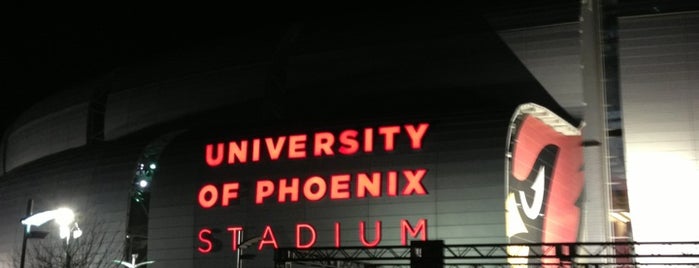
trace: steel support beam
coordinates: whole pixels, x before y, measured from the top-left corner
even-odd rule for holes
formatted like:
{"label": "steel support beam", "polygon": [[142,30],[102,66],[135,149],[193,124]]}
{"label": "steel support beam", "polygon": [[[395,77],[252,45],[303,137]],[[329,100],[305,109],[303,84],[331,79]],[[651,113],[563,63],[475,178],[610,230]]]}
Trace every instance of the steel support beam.
{"label": "steel support beam", "polygon": [[[647,264],[660,265],[699,265],[699,241],[695,242],[630,242],[579,243],[533,244],[487,244],[465,245],[444,245],[444,252],[445,267],[509,267],[508,258],[526,258],[531,265],[540,264],[542,259],[554,259],[560,267],[634,267]],[[383,267],[410,267],[411,246],[380,246],[371,248],[359,247],[297,249],[293,248],[280,248],[275,253],[275,267],[292,268],[294,264],[314,265],[318,267]],[[507,246],[530,246],[530,256],[523,257],[507,255]],[[660,249],[657,254],[637,254],[635,248],[650,247]]]}

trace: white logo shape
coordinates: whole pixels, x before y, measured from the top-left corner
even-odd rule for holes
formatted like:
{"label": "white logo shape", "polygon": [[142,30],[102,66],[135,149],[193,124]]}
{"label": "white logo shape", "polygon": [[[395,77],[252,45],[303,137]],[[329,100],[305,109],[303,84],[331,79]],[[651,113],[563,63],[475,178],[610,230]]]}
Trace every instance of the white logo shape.
{"label": "white logo shape", "polygon": [[538,217],[540,213],[542,207],[544,195],[544,173],[545,168],[542,166],[539,171],[535,180],[531,187],[532,190],[534,190],[534,198],[532,206],[529,206],[526,196],[525,192],[520,190],[519,194],[522,205],[523,210],[526,216],[531,219],[534,219]]}

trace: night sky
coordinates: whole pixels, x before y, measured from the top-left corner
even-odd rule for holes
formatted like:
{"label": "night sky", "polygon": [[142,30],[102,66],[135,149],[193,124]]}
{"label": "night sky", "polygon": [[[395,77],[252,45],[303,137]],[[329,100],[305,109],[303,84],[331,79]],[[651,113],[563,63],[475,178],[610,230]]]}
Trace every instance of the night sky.
{"label": "night sky", "polygon": [[257,5],[188,5],[177,2],[140,1],[136,2],[120,1],[108,2],[104,1],[80,2],[66,1],[24,2],[20,1],[3,10],[12,19],[12,23],[3,25],[2,47],[0,57],[2,74],[0,84],[2,91],[0,101],[0,128],[5,129],[21,112],[50,94],[108,74],[118,68],[123,68],[151,61],[174,50],[203,45],[225,35],[234,35],[238,28],[252,29],[267,23],[275,23],[283,18],[272,9],[263,9],[261,3]]}
{"label": "night sky", "polygon": [[[332,18],[339,14],[368,10],[380,15],[383,11],[411,5],[426,9],[450,8],[444,2],[437,6],[420,2],[354,2],[320,1],[316,2],[282,1],[223,1],[217,4],[191,3],[156,1],[100,1],[82,2],[64,1],[24,2],[19,1],[2,9],[13,22],[4,25],[0,61],[3,74],[0,78],[2,93],[0,100],[0,128],[2,132],[24,110],[52,93],[69,88],[106,75],[118,69],[149,62],[193,48],[200,49],[224,39],[230,44],[238,42],[257,42],[273,44],[279,40],[290,23],[310,19]],[[458,7],[473,14],[496,11],[513,10],[534,6],[533,3],[544,2],[559,10],[562,6],[575,14],[578,1],[542,0],[522,2],[509,0],[493,0],[481,3],[473,1],[463,1]]]}

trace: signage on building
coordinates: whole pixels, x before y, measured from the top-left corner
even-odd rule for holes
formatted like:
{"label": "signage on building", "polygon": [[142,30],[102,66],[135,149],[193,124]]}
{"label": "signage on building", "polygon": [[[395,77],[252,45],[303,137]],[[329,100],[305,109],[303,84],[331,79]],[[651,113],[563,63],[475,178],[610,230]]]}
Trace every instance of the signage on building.
{"label": "signage on building", "polygon": [[[203,185],[199,188],[197,196],[198,208],[203,209],[234,207],[236,200],[240,198],[240,190],[250,190],[255,205],[274,204],[282,205],[300,202],[315,202],[321,200],[330,200],[337,202],[353,199],[365,199],[387,197],[423,196],[428,194],[423,182],[428,172],[427,168],[416,167],[408,169],[370,170],[355,172],[339,172],[331,174],[300,177],[297,173],[278,178],[264,177],[253,178],[252,189],[242,189],[243,185],[238,180],[231,180],[220,183]],[[398,125],[388,125],[358,129],[347,129],[337,132],[322,131],[303,134],[294,134],[271,137],[257,137],[206,144],[203,149],[203,157],[209,168],[228,167],[241,167],[256,162],[288,160],[302,161],[313,158],[330,158],[338,156],[352,157],[372,154],[376,152],[395,152],[399,147],[415,152],[422,150],[424,138],[429,130],[429,123],[421,122]],[[427,219],[421,218],[416,221],[402,219],[396,224],[400,233],[401,243],[406,246],[410,239],[427,240]],[[383,221],[368,222],[359,220],[357,240],[367,247],[375,247],[381,243]],[[310,248],[315,246],[318,234],[314,223],[300,222],[295,224],[295,248]],[[271,225],[266,225],[261,233],[257,249],[278,248],[279,244],[275,230]],[[209,253],[214,249],[213,232],[211,228],[201,228],[197,235],[199,245],[196,249],[202,253]],[[233,224],[224,228],[230,235],[232,250],[237,250],[240,242],[236,240],[245,227]],[[334,243],[335,247],[341,247],[342,228],[339,221],[333,223]]]}
{"label": "signage on building", "polygon": [[[297,204],[309,204],[322,201],[341,208],[343,203],[386,198],[405,199],[427,197],[431,188],[424,186],[438,177],[430,174],[429,163],[418,161],[405,165],[398,165],[390,158],[391,165],[354,166],[343,171],[344,165],[327,164],[342,159],[351,161],[388,155],[418,155],[424,152],[426,137],[430,135],[431,125],[426,122],[409,122],[401,124],[374,126],[336,131],[321,131],[262,137],[239,138],[208,143],[200,147],[205,167],[210,170],[224,169],[231,172],[253,165],[255,172],[238,173],[253,177],[224,178],[213,183],[203,183],[196,192],[197,210],[223,213],[240,208],[241,198],[250,209],[290,208]],[[504,229],[483,235],[496,237],[503,233],[511,244],[544,243],[571,243],[577,241],[581,214],[580,201],[583,185],[581,134],[579,130],[545,108],[534,104],[525,104],[519,107],[512,118],[508,137],[502,137],[506,140],[505,201]],[[242,233],[260,238],[256,246],[258,250],[275,249],[280,246],[280,236],[285,237],[284,242],[300,249],[331,245],[338,248],[349,242],[367,247],[381,246],[382,236],[387,234],[402,245],[408,245],[410,240],[428,240],[428,217],[406,218],[412,211],[402,211],[389,222],[373,218],[365,220],[357,216],[332,218],[324,217],[316,222],[315,217],[298,217],[293,221],[279,220],[272,224],[263,219],[255,223],[255,230],[246,229],[245,222],[232,222],[226,226],[210,226],[197,229],[197,250],[205,255],[216,250],[222,239],[231,244],[231,250],[238,250]],[[513,256],[528,256],[533,249],[539,252],[547,250],[525,246],[510,246],[507,251]],[[325,161],[293,168],[274,169],[282,163],[304,163],[317,159]],[[510,263],[527,265],[528,258],[510,258]],[[327,166],[332,168],[313,170],[316,166]],[[460,222],[454,221],[447,224],[454,226]],[[555,261],[552,257],[540,262]]]}
{"label": "signage on building", "polygon": [[[534,249],[522,244],[531,243],[537,244],[572,243],[577,241],[581,215],[580,200],[584,184],[583,169],[582,139],[579,130],[571,126],[561,118],[542,107],[532,104],[525,104],[516,111],[513,117],[508,146],[507,163],[506,229],[510,244],[521,244],[517,246],[508,246],[508,252],[514,256],[528,256],[531,250],[555,254],[556,250],[541,248]],[[526,267],[530,258],[511,258],[508,262]],[[560,263],[556,258],[543,258],[535,263]]]}

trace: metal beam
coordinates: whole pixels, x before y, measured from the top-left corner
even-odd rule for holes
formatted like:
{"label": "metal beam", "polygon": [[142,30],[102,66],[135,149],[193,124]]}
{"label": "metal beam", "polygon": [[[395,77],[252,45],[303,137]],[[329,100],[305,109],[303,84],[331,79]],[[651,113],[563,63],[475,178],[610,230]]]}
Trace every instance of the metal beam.
{"label": "metal beam", "polygon": [[[546,265],[556,265],[568,267],[634,267],[645,264],[662,265],[699,265],[699,241],[694,242],[616,242],[594,243],[569,243],[485,244],[463,245],[444,245],[444,252],[445,267],[511,267],[508,258],[528,259],[530,265],[543,265],[542,260],[554,260],[553,264],[547,262]],[[275,252],[275,267],[292,268],[293,264],[316,265],[320,267],[409,267],[411,246],[380,246],[371,248],[361,247],[350,247],[336,248],[328,247],[307,249],[281,248]],[[507,248],[514,246],[527,246],[531,249],[528,256],[515,256],[508,253]],[[642,247],[663,248],[658,253],[648,254],[637,253],[636,249]],[[652,263],[647,258],[653,258]]]}

